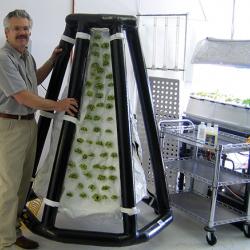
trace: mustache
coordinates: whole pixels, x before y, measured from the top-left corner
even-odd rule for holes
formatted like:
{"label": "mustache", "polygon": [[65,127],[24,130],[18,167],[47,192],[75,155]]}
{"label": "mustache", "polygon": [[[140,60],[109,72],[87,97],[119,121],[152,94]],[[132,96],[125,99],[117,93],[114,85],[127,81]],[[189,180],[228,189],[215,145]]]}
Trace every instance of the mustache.
{"label": "mustache", "polygon": [[28,36],[24,35],[20,35],[15,38],[17,39],[24,39],[22,38],[27,39],[28,39]]}

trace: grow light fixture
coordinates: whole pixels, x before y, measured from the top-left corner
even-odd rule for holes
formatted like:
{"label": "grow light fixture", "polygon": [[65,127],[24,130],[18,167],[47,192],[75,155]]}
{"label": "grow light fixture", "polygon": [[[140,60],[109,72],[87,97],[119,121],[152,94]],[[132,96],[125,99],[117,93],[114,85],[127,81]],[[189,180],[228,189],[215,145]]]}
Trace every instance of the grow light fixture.
{"label": "grow light fixture", "polygon": [[209,37],[205,39],[198,42],[196,47],[192,58],[191,63],[196,64],[213,64],[238,67],[246,68],[250,68],[250,40],[234,40],[234,26],[235,8],[236,0],[233,0],[232,5],[232,16],[231,35],[231,39],[218,39]]}
{"label": "grow light fixture", "polygon": [[197,43],[191,62],[194,64],[212,64],[223,65],[227,66],[228,65],[237,67],[250,68],[250,40],[230,40],[210,38],[209,37]]}

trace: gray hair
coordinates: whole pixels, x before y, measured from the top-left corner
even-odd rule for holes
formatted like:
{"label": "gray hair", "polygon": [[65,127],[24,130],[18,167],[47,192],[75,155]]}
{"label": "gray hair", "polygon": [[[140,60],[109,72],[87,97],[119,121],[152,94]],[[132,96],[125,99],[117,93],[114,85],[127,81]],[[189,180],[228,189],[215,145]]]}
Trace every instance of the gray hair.
{"label": "gray hair", "polygon": [[30,24],[30,28],[32,28],[33,21],[32,20],[31,16],[24,10],[20,9],[16,9],[16,10],[9,12],[5,18],[4,17],[3,24],[5,29],[7,29],[9,26],[9,21],[12,17],[16,17],[25,18],[29,20]]}

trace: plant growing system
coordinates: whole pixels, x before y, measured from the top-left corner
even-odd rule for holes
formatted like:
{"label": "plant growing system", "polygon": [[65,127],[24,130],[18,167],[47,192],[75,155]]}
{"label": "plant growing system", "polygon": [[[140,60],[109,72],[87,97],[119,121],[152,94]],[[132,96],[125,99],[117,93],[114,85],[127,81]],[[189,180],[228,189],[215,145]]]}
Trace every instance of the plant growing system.
{"label": "plant growing system", "polygon": [[[170,208],[157,130],[150,96],[149,83],[138,35],[136,18],[132,16],[73,14],[66,17],[66,27],[60,43],[63,51],[57,61],[51,76],[46,98],[57,100],[73,46],[74,54],[68,89],[68,96],[80,100],[81,107],[76,117],[64,115],[45,200],[41,220],[27,208],[23,216],[26,226],[35,233],[54,240],[71,243],[113,246],[122,246],[140,243],[150,239],[168,225],[172,220],[172,214]],[[130,100],[128,96],[128,86],[126,74],[126,66],[124,58],[124,45],[125,37],[127,40],[145,128],[154,176],[156,205],[152,209],[144,195],[138,195],[134,171],[137,164],[137,177],[140,176],[141,156],[135,148],[136,143],[132,137],[133,129],[131,122]],[[69,217],[77,218],[100,213],[116,214],[119,209],[118,217],[122,223],[122,231],[114,232],[86,228],[82,229],[71,229],[57,226],[56,222],[59,212],[68,211]],[[51,122],[49,115],[41,115],[38,124],[38,146],[35,167],[33,176],[35,177],[37,169]],[[138,222],[138,218],[144,215],[138,212],[138,204],[141,200],[146,207],[151,208],[155,216],[141,227]]]}

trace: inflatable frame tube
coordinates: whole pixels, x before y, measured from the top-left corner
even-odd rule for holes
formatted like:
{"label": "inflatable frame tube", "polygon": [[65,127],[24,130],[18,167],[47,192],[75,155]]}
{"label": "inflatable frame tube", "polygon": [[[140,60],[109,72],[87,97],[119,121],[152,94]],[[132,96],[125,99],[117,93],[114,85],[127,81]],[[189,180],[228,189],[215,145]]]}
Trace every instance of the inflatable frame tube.
{"label": "inflatable frame tube", "polygon": [[[124,48],[122,39],[116,39],[111,41],[111,54],[112,60],[113,78],[115,91],[116,109],[117,131],[119,150],[119,158],[120,172],[122,203],[122,207],[126,208],[130,208],[135,207],[134,189],[133,182],[133,172],[132,155],[131,148],[132,150],[131,133],[129,111],[129,105],[127,97],[127,89],[125,67],[124,55],[123,46]],[[126,214],[123,214],[124,224],[124,232],[131,235],[135,236],[136,232],[136,220],[135,215],[130,216]],[[115,24],[111,30],[111,35],[122,32],[121,26],[119,24]]]}
{"label": "inflatable frame tube", "polygon": [[[58,146],[55,157],[47,195],[47,199],[59,202],[62,191],[64,179],[70,154],[71,148],[73,141],[76,127],[72,122],[64,120],[63,122],[58,144]],[[76,45],[75,52],[69,84],[68,97],[77,99],[81,104],[81,96],[83,85],[81,84],[84,80],[84,74],[86,70],[86,65],[88,53],[89,45],[89,40],[77,38],[76,41]],[[42,223],[49,227],[54,225],[58,208],[45,205]],[[78,28],[78,32],[88,32],[80,25]],[[77,115],[79,117],[79,111]]]}
{"label": "inflatable frame tube", "polygon": [[159,208],[159,213],[163,214],[170,209],[168,192],[165,178],[163,161],[162,160],[157,127],[155,122],[155,118],[153,109],[149,80],[147,74],[144,60],[137,29],[134,27],[129,27],[127,30],[127,37],[129,48],[131,53],[131,57],[138,89],[138,92],[141,105],[144,123],[145,128],[149,147],[150,157],[152,164],[152,168],[154,175],[155,186],[156,190],[156,194]]}
{"label": "inflatable frame tube", "polygon": [[[73,44],[68,43],[63,40],[62,39],[59,43],[59,47],[63,49],[58,59],[52,72],[51,78],[48,87],[45,98],[48,99],[57,100],[62,84],[63,80],[66,70]],[[41,116],[39,117],[38,126],[37,151],[36,154],[35,163],[33,173],[33,177],[35,177],[36,172],[40,159],[46,138],[50,125],[52,119]],[[67,24],[64,31],[63,35],[67,36],[74,39],[75,37],[76,31],[72,25]]]}

